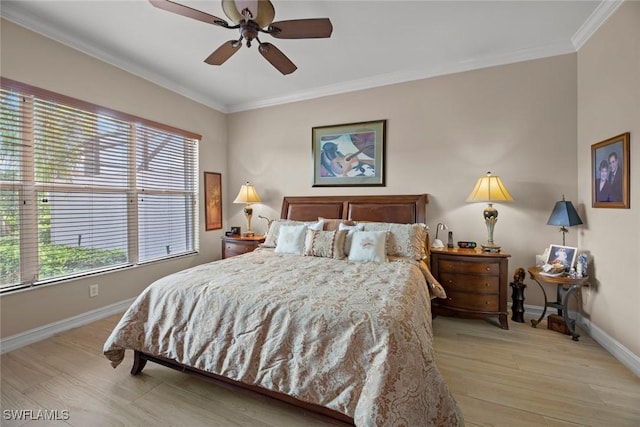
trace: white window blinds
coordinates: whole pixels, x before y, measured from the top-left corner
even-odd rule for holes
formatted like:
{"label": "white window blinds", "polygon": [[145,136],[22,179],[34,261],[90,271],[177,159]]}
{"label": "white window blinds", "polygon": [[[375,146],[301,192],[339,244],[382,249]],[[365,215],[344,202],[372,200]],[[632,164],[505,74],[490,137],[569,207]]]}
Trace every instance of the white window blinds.
{"label": "white window blinds", "polygon": [[199,136],[11,81],[2,78],[0,99],[2,104],[0,164],[0,291],[194,252],[198,250],[197,227],[197,148]]}

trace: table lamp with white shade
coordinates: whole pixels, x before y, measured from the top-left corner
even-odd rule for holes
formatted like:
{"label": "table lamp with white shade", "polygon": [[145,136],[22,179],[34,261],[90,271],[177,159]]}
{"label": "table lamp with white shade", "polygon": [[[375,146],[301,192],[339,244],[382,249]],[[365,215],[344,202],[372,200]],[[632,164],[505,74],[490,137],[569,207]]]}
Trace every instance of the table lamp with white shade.
{"label": "table lamp with white shade", "polygon": [[488,238],[487,242],[481,245],[484,251],[493,252],[500,252],[500,246],[494,243],[493,236],[495,224],[497,222],[498,212],[493,206],[493,202],[509,202],[513,201],[511,196],[498,176],[492,176],[490,171],[487,174],[478,178],[474,188],[466,200],[468,202],[488,202],[488,206],[484,209],[483,213],[488,233]]}
{"label": "table lamp with white shade", "polygon": [[262,202],[254,186],[247,181],[246,184],[242,185],[240,190],[238,194],[233,203],[245,203],[244,213],[246,217],[247,221],[247,231],[241,234],[244,236],[253,236],[254,233],[251,228],[251,224],[252,212],[251,203],[257,203]]}

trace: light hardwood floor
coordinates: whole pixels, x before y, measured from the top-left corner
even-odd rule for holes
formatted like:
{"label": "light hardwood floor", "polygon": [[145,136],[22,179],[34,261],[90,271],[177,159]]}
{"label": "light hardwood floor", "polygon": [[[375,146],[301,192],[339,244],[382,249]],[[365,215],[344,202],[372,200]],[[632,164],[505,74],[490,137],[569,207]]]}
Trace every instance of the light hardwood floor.
{"label": "light hardwood floor", "polygon": [[[141,375],[129,375],[132,359],[131,355],[114,371],[101,353],[103,343],[120,316],[114,316],[2,355],[0,362],[2,426],[180,426],[324,426],[329,424],[285,404],[244,392],[234,391],[149,362]],[[437,363],[461,408],[468,426],[640,426],[640,380],[586,335],[575,343],[568,336],[546,329],[546,322],[536,328],[509,321],[510,331],[502,330],[489,321],[438,317],[434,322],[435,344]],[[69,419],[56,422],[5,420],[6,410],[69,410]]]}

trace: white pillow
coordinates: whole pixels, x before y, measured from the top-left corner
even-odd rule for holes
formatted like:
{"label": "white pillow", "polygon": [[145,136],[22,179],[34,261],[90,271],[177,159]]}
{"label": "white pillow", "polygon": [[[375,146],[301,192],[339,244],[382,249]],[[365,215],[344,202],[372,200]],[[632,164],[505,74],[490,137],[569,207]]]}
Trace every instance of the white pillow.
{"label": "white pillow", "polygon": [[284,226],[283,224],[280,228],[275,249],[274,252],[279,253],[299,254],[300,256],[303,252],[304,244],[304,239],[307,228],[305,225],[292,225]]}
{"label": "white pillow", "polygon": [[290,225],[303,225],[308,226],[312,229],[317,229],[322,230],[324,224],[319,222],[308,222],[289,220],[283,219],[279,219],[274,221],[269,228],[266,236],[265,241],[262,246],[272,248],[276,247],[277,242],[280,229],[280,227]]}
{"label": "white pillow", "polygon": [[348,231],[347,235],[345,239],[344,251],[345,255],[349,255],[351,244],[353,233],[356,231],[360,231],[364,230],[364,226],[360,224],[356,225],[348,225],[340,223],[337,230],[346,230]]}
{"label": "white pillow", "polygon": [[317,222],[309,224],[307,227],[311,230],[322,231],[324,227],[324,219],[320,219],[320,217]]}
{"label": "white pillow", "polygon": [[385,249],[387,233],[386,231],[355,231],[352,237],[350,252],[347,258],[351,261],[362,261],[385,262],[387,261]]}

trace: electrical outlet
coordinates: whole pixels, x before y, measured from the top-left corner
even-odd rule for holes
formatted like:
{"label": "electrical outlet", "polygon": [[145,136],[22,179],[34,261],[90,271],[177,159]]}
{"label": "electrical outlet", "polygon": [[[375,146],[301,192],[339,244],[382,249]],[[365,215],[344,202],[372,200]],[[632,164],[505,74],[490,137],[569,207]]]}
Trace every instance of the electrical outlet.
{"label": "electrical outlet", "polygon": [[98,284],[94,284],[89,287],[89,297],[91,298],[95,297],[99,295],[99,286]]}

